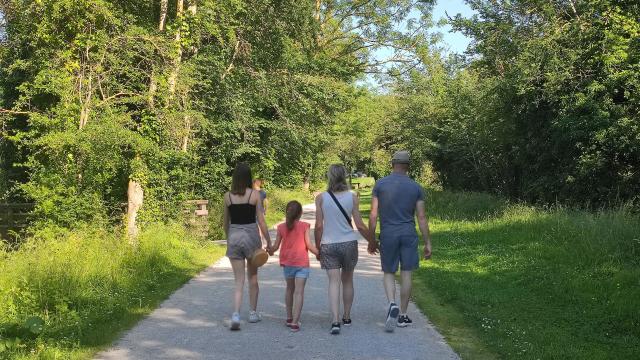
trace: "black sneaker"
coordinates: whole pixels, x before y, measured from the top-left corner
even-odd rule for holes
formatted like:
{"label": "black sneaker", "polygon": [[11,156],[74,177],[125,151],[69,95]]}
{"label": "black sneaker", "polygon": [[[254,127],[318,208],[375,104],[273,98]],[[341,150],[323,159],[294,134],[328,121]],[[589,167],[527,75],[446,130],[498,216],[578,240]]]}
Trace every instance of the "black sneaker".
{"label": "black sneaker", "polygon": [[340,333],[341,326],[339,322],[335,322],[337,323],[332,323],[331,327],[331,331],[329,332],[333,335],[336,335]]}
{"label": "black sneaker", "polygon": [[387,318],[385,324],[385,330],[388,332],[393,332],[398,319],[399,312],[400,310],[398,306],[394,303],[390,303],[388,311]]}
{"label": "black sneaker", "polygon": [[404,327],[408,326],[412,324],[412,320],[406,315],[400,315],[398,318],[397,322],[397,326],[400,327]]}
{"label": "black sneaker", "polygon": [[342,321],[343,325],[348,327],[352,325],[352,320],[350,318],[348,319],[343,318]]}

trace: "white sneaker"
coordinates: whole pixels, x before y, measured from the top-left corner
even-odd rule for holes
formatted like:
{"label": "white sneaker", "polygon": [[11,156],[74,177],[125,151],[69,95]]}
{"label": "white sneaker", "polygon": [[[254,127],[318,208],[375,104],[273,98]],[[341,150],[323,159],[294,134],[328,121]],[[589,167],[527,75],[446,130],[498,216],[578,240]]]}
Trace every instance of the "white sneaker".
{"label": "white sneaker", "polygon": [[392,302],[389,306],[387,317],[385,323],[385,330],[388,332],[393,332],[396,326],[399,313],[399,308],[396,304]]}
{"label": "white sneaker", "polygon": [[250,311],[249,318],[248,322],[249,321],[251,323],[256,323],[262,320],[261,317],[261,315],[256,311]]}
{"label": "white sneaker", "polygon": [[234,312],[232,315],[231,320],[231,324],[230,329],[233,330],[239,330],[240,328],[240,316],[238,312]]}

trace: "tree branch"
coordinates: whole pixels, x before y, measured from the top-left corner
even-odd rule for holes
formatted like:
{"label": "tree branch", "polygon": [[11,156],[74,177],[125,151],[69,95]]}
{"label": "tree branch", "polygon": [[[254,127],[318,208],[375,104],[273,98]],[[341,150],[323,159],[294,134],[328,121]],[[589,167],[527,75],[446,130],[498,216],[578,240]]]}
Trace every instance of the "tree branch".
{"label": "tree branch", "polygon": [[33,113],[29,111],[9,110],[11,109],[9,109],[0,108],[0,114],[22,115],[29,115]]}

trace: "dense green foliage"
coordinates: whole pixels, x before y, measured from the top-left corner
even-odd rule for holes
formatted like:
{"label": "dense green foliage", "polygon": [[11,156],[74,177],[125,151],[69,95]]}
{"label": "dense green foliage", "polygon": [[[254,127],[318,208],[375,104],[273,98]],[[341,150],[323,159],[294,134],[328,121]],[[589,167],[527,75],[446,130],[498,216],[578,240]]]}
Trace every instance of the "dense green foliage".
{"label": "dense green foliage", "polygon": [[228,187],[230,171],[238,161],[249,161],[257,174],[277,186],[297,186],[322,174],[329,158],[324,151],[332,140],[335,118],[357,100],[355,82],[367,73],[385,71],[371,56],[373,50],[390,45],[397,51],[391,63],[411,60],[411,43],[425,37],[419,22],[412,22],[403,32],[394,25],[416,10],[428,15],[432,1],[387,0],[365,1],[254,1],[168,0],[148,1],[123,0],[2,0],[0,6],[4,22],[0,44],[0,171],[2,199],[35,201],[38,219],[68,227],[76,221],[110,216],[119,212],[130,179],[140,183],[145,191],[142,221],[154,221],[178,214],[182,200],[197,197],[215,199]]}
{"label": "dense green foliage", "polygon": [[[178,243],[182,230],[165,231],[164,224],[179,219],[185,199],[203,198],[211,200],[210,237],[221,239],[221,195],[229,186],[231,170],[238,161],[249,161],[256,175],[267,180],[270,199],[269,224],[281,219],[287,200],[310,201],[308,192],[291,189],[322,181],[327,164],[337,161],[378,178],[388,173],[391,152],[405,148],[413,152],[413,174],[431,187],[498,194],[506,199],[597,208],[630,204],[637,207],[640,181],[640,8],[637,1],[587,0],[581,1],[467,0],[478,15],[448,19],[454,29],[473,38],[466,55],[446,56],[429,30],[432,1],[394,0],[0,0],[0,202],[35,202],[33,237],[15,252],[0,251],[0,335],[25,339],[22,345],[0,343],[15,353],[53,356],[82,355],[82,347],[99,345],[143,313],[208,261],[217,250],[190,240]],[[431,315],[464,356],[466,350],[446,324],[458,322],[466,340],[475,339],[490,355],[506,357],[633,357],[633,347],[638,347],[638,218],[622,210],[592,214],[564,209],[545,211],[474,193],[432,192],[429,199],[435,232],[434,261],[420,269],[418,300],[421,305],[443,307]],[[133,181],[144,189],[139,249],[127,246],[118,235],[128,184]],[[388,86],[379,93],[358,86],[373,73]],[[379,48],[392,53],[386,60],[374,56]]]}
{"label": "dense green foliage", "polygon": [[[414,299],[463,358],[482,359],[506,358],[533,359],[629,359],[637,357],[640,344],[640,288],[637,281],[640,276],[640,240],[640,218],[623,210],[592,213],[562,209],[540,210],[529,206],[510,204],[504,200],[484,194],[427,191],[427,205],[433,237],[434,253],[432,261],[423,261],[416,275]],[[363,193],[363,204],[368,204],[368,195]]]}
{"label": "dense green foliage", "polygon": [[[119,332],[131,326],[194,275],[224,253],[224,248],[209,244],[192,237],[179,226],[156,225],[140,234],[139,248],[134,249],[120,236],[109,230],[94,227],[72,230],[49,230],[38,233],[18,250],[10,252],[0,247],[0,357],[67,358],[76,357],[85,358],[98,348],[107,345],[118,336]],[[40,320],[42,327],[35,326]]]}
{"label": "dense green foliage", "polygon": [[640,5],[634,1],[467,1],[479,13],[470,20],[457,16],[453,21],[454,27],[472,37],[470,63],[461,70],[457,61],[441,61],[438,55],[425,56],[423,71],[414,71],[398,87],[407,100],[401,117],[411,130],[409,141],[422,157],[431,161],[447,188],[488,191],[527,200],[602,206],[635,199],[640,192],[640,25]]}

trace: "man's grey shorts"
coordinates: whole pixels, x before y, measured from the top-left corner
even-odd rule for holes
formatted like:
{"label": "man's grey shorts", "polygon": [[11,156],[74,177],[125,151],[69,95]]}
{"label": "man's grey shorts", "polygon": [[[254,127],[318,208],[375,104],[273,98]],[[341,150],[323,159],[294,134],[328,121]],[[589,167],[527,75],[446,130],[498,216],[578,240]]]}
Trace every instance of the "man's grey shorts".
{"label": "man's grey shorts", "polygon": [[339,269],[346,271],[354,271],[356,265],[358,261],[358,241],[353,241],[325,244],[321,244],[320,255],[321,268],[326,270]]}
{"label": "man's grey shorts", "polygon": [[385,234],[380,236],[380,253],[382,269],[384,273],[396,273],[399,266],[402,271],[412,271],[419,268],[418,241],[418,235],[389,235]]}

